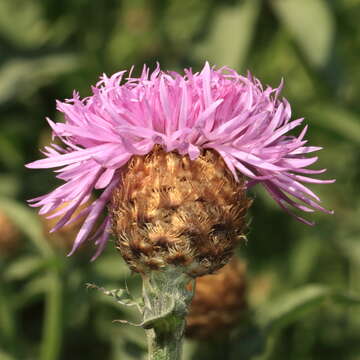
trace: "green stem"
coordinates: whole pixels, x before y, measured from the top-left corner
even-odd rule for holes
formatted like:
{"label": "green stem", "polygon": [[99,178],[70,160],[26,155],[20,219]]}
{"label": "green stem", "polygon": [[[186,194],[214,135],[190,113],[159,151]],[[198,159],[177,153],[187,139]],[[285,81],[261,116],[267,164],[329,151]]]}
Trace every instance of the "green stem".
{"label": "green stem", "polygon": [[43,332],[43,337],[40,360],[55,360],[59,359],[60,349],[61,351],[62,331],[62,300],[63,292],[61,278],[59,272],[56,270],[52,270],[48,273],[49,279],[49,287],[46,296],[46,305]]}
{"label": "green stem", "polygon": [[184,273],[184,268],[173,266],[168,266],[167,268],[157,271],[152,271],[142,276],[143,282],[143,301],[134,301],[127,289],[118,289],[107,291],[106,289],[89,284],[88,287],[100,289],[104,294],[114,297],[118,303],[127,306],[136,306],[142,314],[142,322],[139,324],[130,323],[124,320],[118,320],[119,322],[141,327],[145,329],[148,341],[149,360],[181,360],[182,342],[185,326],[185,319],[190,304],[195,291],[195,280]]}
{"label": "green stem", "polygon": [[146,333],[148,341],[148,348],[149,360],[176,360],[181,359],[182,347],[182,341],[184,329],[185,321],[180,321],[177,328],[172,331],[164,332],[153,329],[146,330]]}
{"label": "green stem", "polygon": [[186,287],[192,280],[190,277],[183,273],[181,268],[173,267],[160,271],[153,271],[149,274],[143,277],[143,295],[144,305],[142,326],[145,328],[148,341],[149,360],[181,360],[182,341],[185,327],[185,319],[189,305],[193,297],[195,284],[193,282],[191,290]]}

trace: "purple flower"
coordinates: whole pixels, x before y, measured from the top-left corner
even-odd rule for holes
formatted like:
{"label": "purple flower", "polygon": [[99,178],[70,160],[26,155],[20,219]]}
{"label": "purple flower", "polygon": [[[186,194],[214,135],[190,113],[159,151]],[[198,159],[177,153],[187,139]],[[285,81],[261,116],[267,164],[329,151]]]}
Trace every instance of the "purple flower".
{"label": "purple flower", "polygon": [[[126,71],[118,72],[109,78],[104,74],[92,90],[92,95],[82,100],[76,91],[71,99],[57,102],[57,109],[65,115],[65,122],[55,123],[47,119],[55,135],[64,143],[63,147],[53,144],[43,150],[47,158],[27,164],[28,168],[57,168],[58,178],[66,182],[47,195],[30,200],[32,206],[41,207],[40,214],[47,214],[66,202],[70,203],[48,217],[62,216],[52,232],[82,216],[86,218],[75,240],[71,254],[91,235],[98,247],[94,259],[101,253],[109,236],[110,220],[107,216],[94,234],[93,228],[107,205],[114,189],[118,184],[122,169],[133,155],[144,155],[150,152],[156,144],[160,144],[167,152],[176,151],[182,155],[188,154],[191,160],[196,159],[204,148],[212,148],[220,154],[236,179],[239,174],[246,175],[248,188],[260,182],[280,207],[306,224],[313,224],[293,213],[291,209],[296,208],[308,213],[316,210],[332,213],[319,205],[321,199],[302,183],[331,183],[335,180],[316,180],[311,175],[325,172],[306,168],[316,162],[318,157],[306,155],[320,150],[320,147],[304,146],[307,142],[304,138],[308,126],[303,127],[298,136],[288,135],[289,131],[301,125],[304,119],[291,120],[291,107],[287,100],[279,97],[283,82],[277,88],[263,87],[259,80],[249,75],[245,77],[226,67],[216,70],[207,63],[199,74],[186,69],[184,76],[174,72],[162,72],[158,66],[152,73],[145,65],[140,78],[125,77]],[[88,201],[94,188],[103,191],[100,197],[73,219],[72,215],[80,205]]]}

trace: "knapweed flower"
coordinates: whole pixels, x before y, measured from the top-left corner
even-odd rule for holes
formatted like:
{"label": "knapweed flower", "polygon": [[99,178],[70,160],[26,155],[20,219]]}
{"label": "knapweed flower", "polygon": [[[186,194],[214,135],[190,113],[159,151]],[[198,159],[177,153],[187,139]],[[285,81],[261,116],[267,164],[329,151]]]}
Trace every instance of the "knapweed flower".
{"label": "knapweed flower", "polygon": [[228,335],[241,320],[247,310],[246,291],[246,265],[240,260],[236,258],[232,258],[230,262],[215,274],[199,277],[196,282],[195,294],[191,303],[186,320],[186,334],[189,338],[204,339],[218,338],[221,336]]}
{"label": "knapweed flower", "polygon": [[[86,218],[75,240],[71,254],[90,237],[98,247],[94,259],[100,254],[108,239],[112,227],[118,239],[118,246],[133,269],[141,271],[141,266],[156,267],[171,261],[189,266],[189,256],[195,256],[207,268],[209,259],[219,258],[221,263],[230,258],[233,246],[229,239],[238,231],[234,228],[243,224],[244,211],[250,205],[244,194],[245,190],[258,183],[262,185],[281,208],[308,224],[312,224],[293,212],[292,208],[310,213],[315,210],[331,213],[319,205],[320,199],[304,183],[329,183],[333,180],[319,180],[310,176],[326,171],[307,168],[318,159],[307,155],[321,148],[306,145],[305,137],[307,126],[303,127],[298,135],[289,135],[289,131],[301,125],[304,119],[291,120],[291,108],[287,100],[280,97],[282,82],[278,88],[263,87],[259,80],[249,75],[245,77],[226,67],[219,69],[211,68],[207,62],[201,72],[197,73],[187,70],[181,75],[175,72],[162,72],[158,66],[152,73],[145,65],[140,78],[134,78],[122,71],[108,77],[104,74],[92,90],[92,95],[83,99],[74,91],[73,98],[57,103],[57,109],[64,114],[65,121],[55,123],[48,119],[54,135],[64,143],[62,147],[55,144],[44,148],[46,158],[29,164],[28,168],[57,168],[57,177],[66,182],[48,194],[31,200],[32,206],[41,207],[40,213],[62,218],[51,231],[55,231],[74,220],[72,216],[77,208],[89,200],[94,189],[102,191],[101,195],[77,216]],[[93,228],[111,202],[110,212],[94,232]],[[218,253],[214,246],[225,239],[227,243],[222,247],[227,256]],[[168,258],[157,263],[165,247]],[[211,239],[211,245],[205,243],[204,233]],[[144,196],[153,195],[147,206]],[[66,206],[53,213],[65,201]],[[210,272],[218,268],[218,264],[209,268]],[[150,179],[154,182],[148,187]]]}
{"label": "knapweed flower", "polygon": [[13,255],[19,248],[21,244],[21,236],[20,232],[17,227],[4,211],[0,209],[0,230],[1,228],[0,235],[0,257],[4,257]]}

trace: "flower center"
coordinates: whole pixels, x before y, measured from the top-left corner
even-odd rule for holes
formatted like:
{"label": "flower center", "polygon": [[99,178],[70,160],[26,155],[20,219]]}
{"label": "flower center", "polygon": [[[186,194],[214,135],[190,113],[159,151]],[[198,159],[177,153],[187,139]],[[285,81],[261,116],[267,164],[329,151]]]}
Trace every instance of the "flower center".
{"label": "flower center", "polygon": [[237,243],[244,238],[244,231],[246,227],[245,214],[252,201],[247,198],[243,177],[237,182],[218,153],[212,150],[207,150],[195,160],[190,160],[188,156],[182,156],[175,152],[166,152],[158,145],[151,153],[145,156],[137,156],[132,159],[123,174],[118,188],[114,191],[110,208],[113,232],[116,237],[117,248],[131,268],[136,272],[145,273],[151,270],[159,270],[171,265],[183,267],[185,272],[194,277],[211,273],[225,265],[230,258]]}

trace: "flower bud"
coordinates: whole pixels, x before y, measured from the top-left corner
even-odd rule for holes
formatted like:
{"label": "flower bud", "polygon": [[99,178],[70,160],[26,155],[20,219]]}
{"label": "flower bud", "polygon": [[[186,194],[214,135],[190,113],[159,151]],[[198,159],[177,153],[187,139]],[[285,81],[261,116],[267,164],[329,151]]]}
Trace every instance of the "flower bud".
{"label": "flower bud", "polygon": [[13,254],[19,247],[20,243],[20,233],[15,225],[4,212],[0,210],[0,255],[5,256]]}
{"label": "flower bud", "polygon": [[194,296],[187,319],[186,335],[190,338],[203,339],[208,339],[213,337],[217,337],[221,334],[225,334],[231,330],[239,321],[246,308],[245,292],[246,288],[245,275],[246,269],[245,264],[234,258],[231,262],[221,269],[218,273],[201,277],[196,280],[196,288]]}

